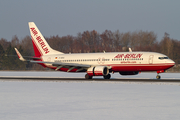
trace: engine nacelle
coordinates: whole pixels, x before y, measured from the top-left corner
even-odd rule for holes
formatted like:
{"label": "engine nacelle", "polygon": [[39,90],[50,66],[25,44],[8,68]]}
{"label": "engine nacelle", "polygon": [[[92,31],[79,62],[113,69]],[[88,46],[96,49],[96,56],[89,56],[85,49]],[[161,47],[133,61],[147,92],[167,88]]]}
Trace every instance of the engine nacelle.
{"label": "engine nacelle", "polygon": [[89,76],[105,76],[109,74],[109,69],[105,66],[95,66],[97,67],[92,67],[88,68],[87,73]]}
{"label": "engine nacelle", "polygon": [[119,74],[124,75],[136,75],[140,72],[136,71],[130,71],[128,72],[119,72]]}

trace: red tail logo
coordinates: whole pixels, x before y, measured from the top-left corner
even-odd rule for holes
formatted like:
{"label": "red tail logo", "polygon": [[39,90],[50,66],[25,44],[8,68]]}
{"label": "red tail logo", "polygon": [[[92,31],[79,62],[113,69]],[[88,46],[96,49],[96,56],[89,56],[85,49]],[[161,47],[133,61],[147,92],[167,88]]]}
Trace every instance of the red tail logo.
{"label": "red tail logo", "polygon": [[41,45],[41,47],[45,53],[45,54],[49,53],[49,51],[46,45],[43,41],[41,37],[42,36],[37,36],[38,32],[34,29],[36,28],[30,28],[34,36],[36,36],[36,40],[38,41],[39,45]]}
{"label": "red tail logo", "polygon": [[30,28],[32,32],[34,35],[35,36],[39,33],[34,29],[36,28]]}

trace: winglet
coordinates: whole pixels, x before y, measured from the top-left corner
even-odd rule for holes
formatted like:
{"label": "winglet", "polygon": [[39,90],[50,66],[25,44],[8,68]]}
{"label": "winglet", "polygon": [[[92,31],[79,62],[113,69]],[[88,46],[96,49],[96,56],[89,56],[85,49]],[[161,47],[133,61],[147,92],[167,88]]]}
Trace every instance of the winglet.
{"label": "winglet", "polygon": [[17,49],[16,47],[15,50],[18,56],[21,61],[26,61]]}

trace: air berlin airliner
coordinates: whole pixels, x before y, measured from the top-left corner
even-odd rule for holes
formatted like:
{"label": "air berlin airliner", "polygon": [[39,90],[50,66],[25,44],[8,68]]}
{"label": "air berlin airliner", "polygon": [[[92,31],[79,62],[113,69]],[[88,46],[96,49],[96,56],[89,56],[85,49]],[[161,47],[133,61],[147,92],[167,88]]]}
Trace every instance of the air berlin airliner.
{"label": "air berlin airliner", "polygon": [[119,72],[119,74],[124,75],[136,75],[144,71],[156,71],[157,73],[156,79],[160,79],[160,77],[159,73],[163,73],[166,70],[174,66],[175,62],[167,57],[167,56],[159,53],[153,52],[133,52],[132,53],[131,48],[129,52],[117,52],[105,53],[107,52],[99,53],[83,53],[65,54],[61,52],[55,50],[50,47],[43,36],[42,35],[37,27],[34,22],[29,22],[29,27],[33,45],[35,56],[31,57],[33,59],[29,60],[23,59],[26,58],[22,56],[16,48],[15,49],[16,52],[20,60],[39,64],[43,66],[43,67],[47,67],[53,69],[57,71],[74,72],[86,72],[85,79],[92,79],[94,75],[95,76],[103,76],[105,80],[106,79],[110,79],[111,78],[111,74],[109,73]]}

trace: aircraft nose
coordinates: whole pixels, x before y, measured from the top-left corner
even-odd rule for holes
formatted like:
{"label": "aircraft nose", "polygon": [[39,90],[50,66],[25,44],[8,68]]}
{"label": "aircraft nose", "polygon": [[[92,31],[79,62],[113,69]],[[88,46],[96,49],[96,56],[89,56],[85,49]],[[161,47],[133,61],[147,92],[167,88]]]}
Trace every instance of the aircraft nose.
{"label": "aircraft nose", "polygon": [[175,62],[172,60],[169,60],[168,62],[170,65],[171,63],[173,67],[175,65]]}

